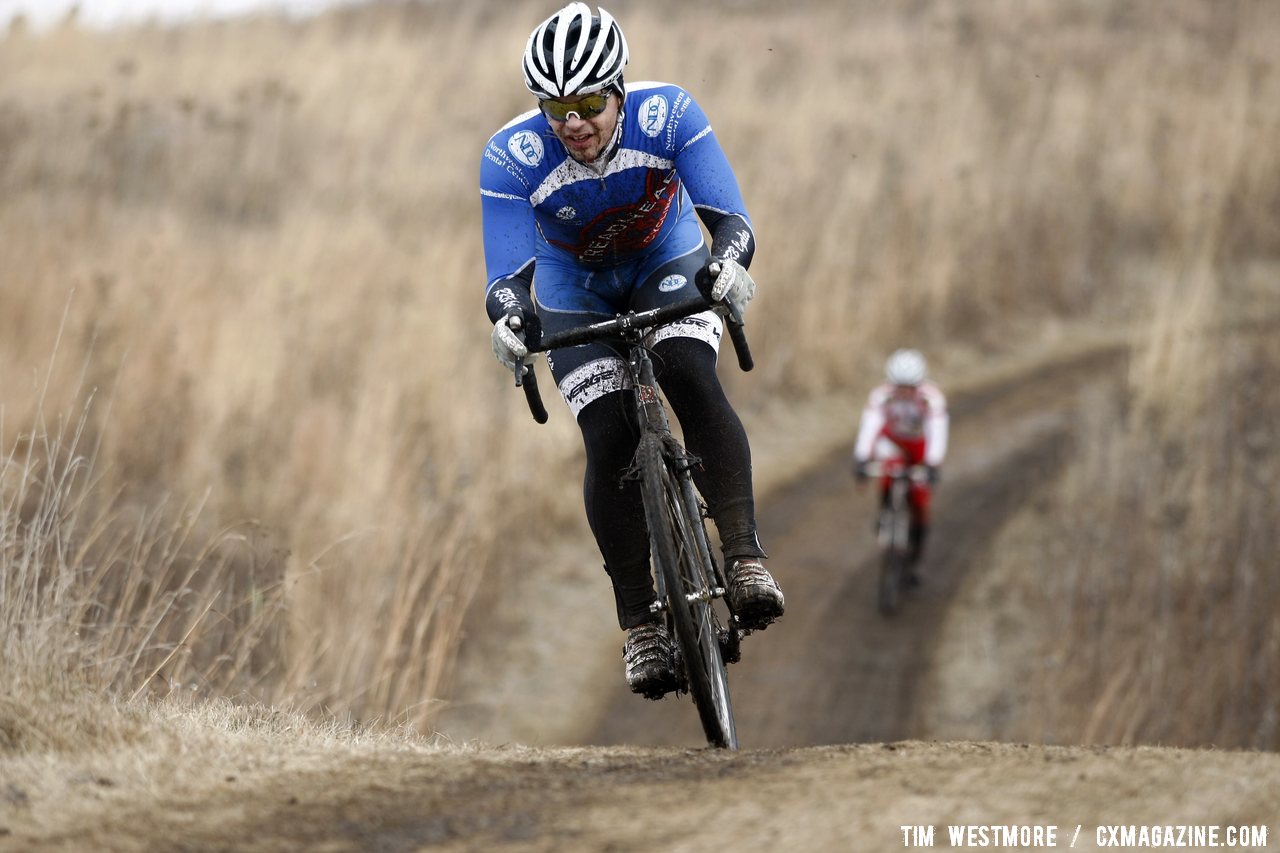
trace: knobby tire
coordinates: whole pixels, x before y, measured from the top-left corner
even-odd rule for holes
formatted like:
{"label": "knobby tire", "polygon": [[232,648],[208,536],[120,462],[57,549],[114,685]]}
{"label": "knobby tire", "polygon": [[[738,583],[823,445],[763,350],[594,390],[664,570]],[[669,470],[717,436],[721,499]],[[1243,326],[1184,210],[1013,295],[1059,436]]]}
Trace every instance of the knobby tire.
{"label": "knobby tire", "polygon": [[903,562],[906,556],[891,542],[884,550],[879,580],[878,599],[878,609],[883,616],[893,616],[897,611],[901,601],[903,585]]}
{"label": "knobby tire", "polygon": [[[696,505],[690,506],[693,490],[681,488],[688,472],[675,471],[663,452],[661,440],[657,435],[649,434],[642,438],[639,455],[644,503],[654,551],[654,559],[665,586],[669,616],[680,651],[688,684],[708,742],[717,747],[737,750],[738,744],[727,680],[713,608],[707,592],[714,587],[714,576],[706,562],[705,529]],[[689,601],[689,594],[700,596],[697,600]]]}
{"label": "knobby tire", "polygon": [[904,519],[902,514],[910,512],[904,504],[906,499],[901,485],[896,481],[892,487],[890,505],[882,511],[881,522],[882,528],[887,525],[889,533],[889,541],[884,544],[878,590],[878,611],[885,616],[893,616],[901,605],[906,582],[907,566],[907,546],[903,540]]}

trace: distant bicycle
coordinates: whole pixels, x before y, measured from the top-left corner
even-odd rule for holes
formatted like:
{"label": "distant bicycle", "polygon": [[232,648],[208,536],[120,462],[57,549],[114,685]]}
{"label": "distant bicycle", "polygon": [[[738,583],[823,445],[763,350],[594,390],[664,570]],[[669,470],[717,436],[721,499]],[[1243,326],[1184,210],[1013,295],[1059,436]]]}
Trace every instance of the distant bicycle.
{"label": "distant bicycle", "polygon": [[[909,537],[911,514],[909,499],[911,484],[929,482],[929,468],[923,465],[908,466],[901,459],[867,462],[863,470],[870,479],[880,479],[882,499],[876,527],[879,546],[881,550],[881,565],[877,594],[877,605],[879,612],[886,616],[893,616],[900,607],[912,572]],[[888,481],[886,494],[884,487],[884,480]]]}
{"label": "distant bicycle", "polygon": [[[635,459],[635,474],[640,479],[658,597],[652,609],[663,614],[669,632],[676,640],[677,673],[684,691],[691,693],[709,744],[733,750],[739,748],[725,665],[740,660],[740,643],[744,633],[725,596],[726,582],[721,566],[715,561],[704,523],[706,512],[694,488],[690,470],[697,462],[672,434],[644,337],[652,329],[707,310],[710,304],[702,297],[643,312],[629,312],[610,320],[543,336],[540,341],[527,343],[531,354],[603,340],[624,342],[627,368],[635,391],[635,403],[641,435]],[[532,370],[525,374],[516,366],[516,382],[523,385],[531,412],[540,424],[547,420]],[[726,322],[743,371],[753,367],[740,319],[731,317]]]}

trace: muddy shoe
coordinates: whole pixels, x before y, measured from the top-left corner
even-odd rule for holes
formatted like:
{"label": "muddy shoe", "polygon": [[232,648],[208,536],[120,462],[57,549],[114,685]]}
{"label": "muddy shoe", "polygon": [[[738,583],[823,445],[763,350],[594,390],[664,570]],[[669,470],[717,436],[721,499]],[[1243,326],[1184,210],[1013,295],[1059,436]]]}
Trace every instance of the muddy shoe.
{"label": "muddy shoe", "polygon": [[631,691],[651,699],[660,699],[667,693],[677,689],[678,681],[675,671],[674,650],[671,640],[664,626],[659,623],[648,623],[630,629],[624,647],[625,676]]}
{"label": "muddy shoe", "polygon": [[785,601],[783,593],[776,582],[757,558],[743,558],[732,562],[727,571],[727,600],[742,628],[754,630],[762,629],[783,615]]}

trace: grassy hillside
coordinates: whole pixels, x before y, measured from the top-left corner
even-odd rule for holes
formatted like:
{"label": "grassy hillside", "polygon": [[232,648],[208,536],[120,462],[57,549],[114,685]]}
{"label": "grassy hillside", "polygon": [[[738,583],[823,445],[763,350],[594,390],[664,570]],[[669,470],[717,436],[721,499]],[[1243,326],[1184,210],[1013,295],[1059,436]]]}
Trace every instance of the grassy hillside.
{"label": "grassy hillside", "polygon": [[1277,368],[1280,364],[1280,290],[1275,260],[1268,264],[1219,262],[1170,274],[1168,286],[1176,297],[1162,301],[1141,336],[1122,399],[1093,399],[1080,413],[1081,430],[1071,468],[1037,512],[1032,536],[1007,544],[1022,562],[1021,593],[1028,608],[1042,616],[1041,667],[1026,708],[1019,709],[1019,736],[1036,740],[1280,748],[1280,559],[1280,496],[1280,463],[1274,426],[1280,419]]}
{"label": "grassy hillside", "polygon": [[[546,5],[474,3],[459,6],[387,4],[296,23],[267,18],[168,30],[13,32],[0,43],[0,427],[4,594],[0,609],[7,671],[34,683],[54,672],[129,696],[188,689],[428,726],[448,682],[467,607],[484,577],[521,568],[520,552],[580,524],[578,441],[564,412],[536,431],[487,348],[475,172],[487,135],[531,103],[517,75],[518,51]],[[1240,312],[1275,303],[1274,265],[1280,250],[1280,70],[1274,58],[1280,15],[1266,2],[943,1],[868,3],[616,3],[634,53],[629,78],[682,82],[707,110],[741,180],[760,238],[751,329],[760,367],[748,382],[726,373],[740,404],[863,388],[889,348],[908,342],[928,351],[941,372],[1082,319],[1131,324],[1140,343],[1131,407],[1088,437],[1086,464],[1064,486],[1055,542],[1098,531],[1096,572],[1137,585],[1107,599],[1106,623],[1129,638],[1159,589],[1195,609],[1198,572],[1256,566],[1257,584],[1228,588],[1203,648],[1264,649],[1275,668],[1274,543],[1264,523],[1277,463],[1266,423],[1274,423],[1275,351],[1265,336],[1236,330]],[[1111,654],[1119,641],[1077,620],[1104,618],[1084,603],[1070,611],[1063,641]],[[1174,523],[1147,537],[1124,537],[1123,513],[1138,509]],[[1074,595],[1092,580],[1060,571],[1054,595]],[[1136,737],[1148,729],[1093,727],[1095,737]],[[1149,497],[1176,493],[1177,507],[1150,509]],[[1240,675],[1251,683],[1276,682],[1266,668]],[[1249,618],[1225,617],[1246,594]],[[1164,672],[1187,660],[1170,651]]]}

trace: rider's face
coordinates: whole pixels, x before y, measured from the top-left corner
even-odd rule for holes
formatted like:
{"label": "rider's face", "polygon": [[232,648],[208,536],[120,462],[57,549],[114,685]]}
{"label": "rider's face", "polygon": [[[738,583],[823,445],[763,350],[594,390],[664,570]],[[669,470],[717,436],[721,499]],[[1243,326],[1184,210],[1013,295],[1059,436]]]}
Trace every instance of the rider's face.
{"label": "rider's face", "polygon": [[[572,111],[564,121],[557,120],[548,115],[547,120],[555,134],[574,158],[580,162],[587,163],[597,159],[611,140],[618,121],[619,99],[616,93],[611,92],[604,110],[586,119]],[[580,102],[586,95],[561,99],[564,104]]]}

